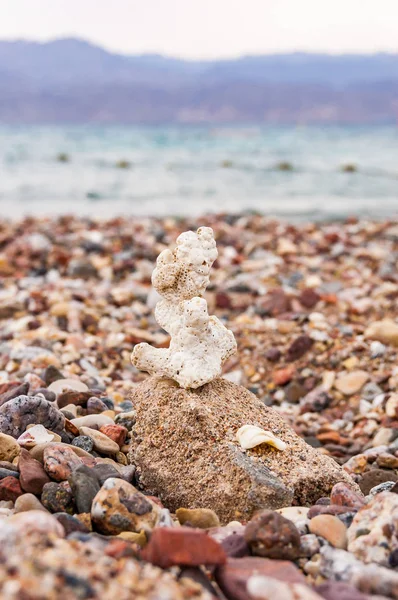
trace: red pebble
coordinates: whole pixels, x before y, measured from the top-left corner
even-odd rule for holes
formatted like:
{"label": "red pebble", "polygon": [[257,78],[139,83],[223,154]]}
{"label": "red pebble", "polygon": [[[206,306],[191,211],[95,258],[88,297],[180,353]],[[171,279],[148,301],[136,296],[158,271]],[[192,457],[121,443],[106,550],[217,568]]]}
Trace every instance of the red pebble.
{"label": "red pebble", "polygon": [[100,429],[100,432],[104,434],[117,443],[121,448],[125,442],[128,431],[125,427],[120,425],[114,424],[103,425]]}
{"label": "red pebble", "polygon": [[205,565],[220,565],[225,563],[226,559],[226,555],[221,545],[201,530],[184,527],[175,528],[162,528],[154,529],[149,542],[141,554],[142,559],[147,561],[162,568],[167,568],[176,565],[194,566]]}
{"label": "red pebble", "polygon": [[352,507],[357,508],[361,508],[365,503],[363,498],[343,482],[338,482],[340,483],[335,484],[331,492],[331,504],[335,505]]}
{"label": "red pebble", "polygon": [[288,383],[292,379],[295,372],[295,368],[293,366],[290,366],[277,370],[272,373],[273,382],[277,385],[284,385]]}
{"label": "red pebble", "polygon": [[0,500],[10,501],[15,502],[16,499],[23,494],[20,484],[18,479],[12,476],[8,476],[0,480]]}

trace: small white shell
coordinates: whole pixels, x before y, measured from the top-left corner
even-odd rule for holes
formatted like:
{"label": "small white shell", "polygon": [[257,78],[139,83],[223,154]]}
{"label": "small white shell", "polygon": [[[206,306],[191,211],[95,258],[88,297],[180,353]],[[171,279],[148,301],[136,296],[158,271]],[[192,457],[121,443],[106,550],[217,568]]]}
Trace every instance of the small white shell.
{"label": "small white shell", "polygon": [[243,449],[251,449],[258,445],[265,443],[272,446],[281,451],[285,450],[287,446],[285,442],[276,437],[272,432],[263,430],[259,427],[251,425],[244,425],[237,431],[236,437]]}
{"label": "small white shell", "polygon": [[43,425],[37,424],[25,431],[17,440],[18,444],[23,447],[27,448],[31,448],[39,444],[50,442],[54,440],[54,435],[49,434]]}

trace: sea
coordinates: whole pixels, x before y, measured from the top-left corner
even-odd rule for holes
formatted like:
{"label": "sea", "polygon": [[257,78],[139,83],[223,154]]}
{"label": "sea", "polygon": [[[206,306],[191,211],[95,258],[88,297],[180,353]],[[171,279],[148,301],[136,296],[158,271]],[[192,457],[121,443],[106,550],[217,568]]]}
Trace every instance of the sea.
{"label": "sea", "polygon": [[365,216],[375,219],[398,216],[398,126],[182,126],[139,127],[135,126],[4,126],[0,127],[0,217],[19,218],[24,215],[49,215],[72,214],[103,218],[119,215],[177,216],[198,215],[210,212],[240,213],[250,211],[293,220],[324,220],[345,218],[349,216]]}

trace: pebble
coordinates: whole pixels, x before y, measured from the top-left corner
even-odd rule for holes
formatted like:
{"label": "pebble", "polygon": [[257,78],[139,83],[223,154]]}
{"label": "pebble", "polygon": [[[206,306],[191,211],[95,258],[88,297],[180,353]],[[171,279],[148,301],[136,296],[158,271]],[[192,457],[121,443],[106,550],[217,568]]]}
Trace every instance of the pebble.
{"label": "pebble", "polygon": [[300,535],[292,521],[273,511],[266,510],[262,510],[253,517],[248,523],[245,529],[244,537],[251,550],[252,554],[273,559],[281,559],[294,560],[299,556],[300,548]]}
{"label": "pebble", "polygon": [[82,464],[81,459],[76,455],[74,451],[67,446],[62,446],[59,444],[51,444],[44,449],[43,457],[44,463],[44,469],[51,478],[56,481],[65,481],[71,475],[73,468]]}
{"label": "pebble", "polygon": [[369,374],[364,371],[357,370],[341,376],[336,379],[335,384],[336,389],[343,394],[347,396],[353,395],[359,392],[363,387],[366,382],[369,378]]}
{"label": "pebble", "polygon": [[17,513],[35,510],[40,510],[45,512],[49,512],[47,510],[36,496],[30,493],[25,493],[18,497],[15,501],[14,512]]}
{"label": "pebble", "polygon": [[[53,441],[57,441],[55,438],[56,434],[52,433],[50,434],[43,425],[39,424],[38,425],[34,425],[28,429],[18,437],[17,443],[24,448],[31,448],[37,445]],[[58,441],[61,441],[60,436],[56,436],[59,438]]]}
{"label": "pebble", "polygon": [[181,525],[187,524],[191,527],[196,527],[202,529],[207,529],[220,526],[220,522],[218,516],[213,510],[205,508],[191,509],[183,508],[179,508],[176,512],[176,516],[178,520]]}
{"label": "pebble", "polygon": [[359,481],[359,485],[362,492],[366,496],[372,489],[380,484],[387,482],[394,482],[394,483],[398,481],[398,476],[394,472],[390,470],[377,469],[373,469],[369,471],[364,473]]}
{"label": "pebble", "polygon": [[142,494],[130,484],[122,479],[108,478],[104,483],[92,502],[91,516],[93,522],[100,533],[115,535],[124,531],[130,531],[138,533],[142,530],[149,532],[155,527],[160,517],[160,507],[154,502]]}
{"label": "pebble", "polygon": [[72,444],[73,446],[78,447],[84,450],[89,453],[93,450],[94,446],[94,442],[92,438],[86,435],[79,435],[72,440]]}
{"label": "pebble", "polygon": [[57,379],[53,381],[49,386],[48,384],[48,389],[58,395],[70,390],[78,392],[87,392],[89,387],[81,381],[77,379],[66,378],[64,379]]}
{"label": "pebble", "polygon": [[73,419],[71,420],[72,424],[79,429],[82,427],[86,427],[93,428],[97,427],[99,429],[101,426],[114,423],[114,420],[109,417],[109,416],[101,414],[95,414],[93,415],[87,415]]}
{"label": "pebble", "polygon": [[313,344],[313,340],[307,335],[301,335],[292,342],[287,351],[287,361],[295,361],[303,357],[311,348]]}
{"label": "pebble", "polygon": [[42,464],[38,461],[34,459],[26,449],[22,449],[19,457],[18,466],[20,473],[20,480],[21,488],[26,492],[38,495],[42,493],[43,488],[46,483],[50,482],[50,479],[44,469]]}
{"label": "pebble", "polygon": [[348,530],[348,549],[352,554],[365,563],[375,563],[385,566],[390,566],[390,557],[396,551],[398,555],[398,538],[396,534],[398,527],[398,494],[386,491],[378,494],[371,499],[368,504],[361,509],[355,516],[352,524]]}
{"label": "pebble", "polygon": [[185,527],[178,528],[157,528],[153,531],[149,541],[145,547],[141,554],[142,558],[147,561],[162,568],[167,568],[177,565],[193,566],[208,565],[220,565],[226,563],[226,556],[222,546],[204,532]]}
{"label": "pebble", "polygon": [[308,515],[309,509],[308,507],[285,507],[286,508],[277,509],[276,513],[277,512],[285,518],[291,521],[296,524],[296,523],[306,519]]}
{"label": "pebble", "polygon": [[77,518],[67,513],[64,512],[54,513],[53,517],[56,518],[63,528],[66,537],[75,532],[85,533],[89,533],[90,529],[83,523]]}
{"label": "pebble", "polygon": [[300,537],[300,543],[299,556],[302,557],[310,558],[314,555],[318,553],[320,548],[320,544],[317,535],[313,534],[305,534]]}
{"label": "pebble", "polygon": [[103,433],[85,426],[81,426],[80,429],[80,434],[89,437],[93,440],[94,448],[97,452],[105,454],[115,454],[119,452],[119,445],[109,437]]}
{"label": "pebble", "polygon": [[41,504],[52,513],[67,512],[71,514],[75,512],[74,497],[68,482],[59,483],[51,482],[44,485],[41,497]]}
{"label": "pebble", "polygon": [[90,513],[93,501],[94,498],[99,491],[101,486],[98,478],[93,468],[91,469],[85,465],[78,465],[72,472],[68,479],[68,481],[72,490],[78,513]]}
{"label": "pebble", "polygon": [[18,443],[15,438],[9,435],[0,432],[0,460],[12,462],[20,453],[21,449]]}
{"label": "pebble", "polygon": [[125,426],[114,424],[116,425],[102,425],[99,431],[105,435],[118,444],[120,449],[125,443],[128,432]]}
{"label": "pebble", "polygon": [[15,502],[16,499],[23,494],[22,488],[18,479],[12,476],[8,476],[0,480],[0,500],[10,501]]}
{"label": "pebble", "polygon": [[332,505],[336,505],[356,508],[360,508],[364,503],[364,498],[351,489],[349,486],[342,482],[338,482],[340,483],[335,484],[331,491],[330,502]]}
{"label": "pebble", "polygon": [[136,414],[135,410],[131,410],[131,411],[124,412],[117,415],[116,415],[115,419],[115,423],[126,428],[129,431],[131,431],[136,421]]}
{"label": "pebble", "polygon": [[309,527],[310,532],[319,536],[329,542],[333,547],[343,549],[347,547],[347,530],[344,524],[335,516],[327,514],[323,514],[314,517],[310,520]]}
{"label": "pebble", "polygon": [[389,345],[398,346],[398,324],[393,321],[388,319],[384,319],[384,320],[371,323],[365,332],[365,336],[369,339],[378,341],[384,344]]}
{"label": "pebble", "polygon": [[0,431],[5,434],[11,435],[12,437],[17,438],[24,432],[29,424],[42,424],[45,428],[57,433],[62,431],[64,427],[65,417],[54,405],[42,398],[37,396],[19,396],[0,406]]}
{"label": "pebble", "polygon": [[23,536],[28,536],[31,532],[38,533],[51,534],[61,538],[65,537],[65,531],[61,524],[51,515],[47,512],[40,510],[34,510],[20,512],[10,517],[8,523]]}

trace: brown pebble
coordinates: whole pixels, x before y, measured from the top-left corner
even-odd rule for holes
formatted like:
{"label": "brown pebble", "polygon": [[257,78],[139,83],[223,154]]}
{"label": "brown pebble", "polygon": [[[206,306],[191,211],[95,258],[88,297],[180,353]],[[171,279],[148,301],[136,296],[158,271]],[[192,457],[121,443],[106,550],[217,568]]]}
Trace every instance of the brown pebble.
{"label": "brown pebble", "polygon": [[345,549],[347,545],[347,531],[346,527],[338,517],[328,514],[321,514],[311,519],[309,525],[309,529],[311,533],[318,535],[330,543],[334,548]]}

